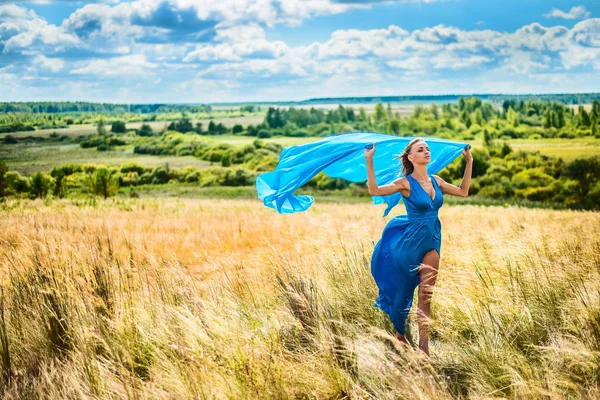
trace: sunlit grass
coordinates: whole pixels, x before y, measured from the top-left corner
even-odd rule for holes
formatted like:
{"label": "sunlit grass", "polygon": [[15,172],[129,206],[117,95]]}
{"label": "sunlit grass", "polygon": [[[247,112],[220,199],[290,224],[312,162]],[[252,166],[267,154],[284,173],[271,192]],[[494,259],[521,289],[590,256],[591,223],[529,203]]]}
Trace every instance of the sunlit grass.
{"label": "sunlit grass", "polygon": [[[445,205],[440,214],[443,227],[442,260],[432,308],[433,328],[430,362],[397,346],[388,318],[373,306],[377,291],[369,270],[371,251],[387,220],[381,218],[382,208],[366,204],[316,204],[306,213],[282,216],[252,200],[119,200],[9,201],[2,204],[0,239],[0,357],[3,395],[7,398],[432,398],[598,398],[600,380],[600,214],[584,212]],[[416,341],[415,317],[410,315],[409,330],[411,340]]]}

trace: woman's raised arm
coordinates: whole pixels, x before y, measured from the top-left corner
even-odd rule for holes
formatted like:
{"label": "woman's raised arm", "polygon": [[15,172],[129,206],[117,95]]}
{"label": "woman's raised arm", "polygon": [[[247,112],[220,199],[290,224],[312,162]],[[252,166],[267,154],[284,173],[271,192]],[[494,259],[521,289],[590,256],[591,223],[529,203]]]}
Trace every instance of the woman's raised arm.
{"label": "woman's raised arm", "polygon": [[364,153],[366,160],[367,171],[368,191],[370,195],[375,196],[383,196],[390,195],[399,191],[402,189],[405,189],[405,178],[400,178],[389,184],[380,186],[377,185],[376,180],[374,169],[373,157],[375,153],[375,143],[373,143],[373,147],[369,149],[370,148],[365,148]]}
{"label": "woman's raised arm", "polygon": [[472,154],[470,152],[470,147],[468,147],[463,150],[463,155],[466,159],[466,163],[465,170],[463,175],[463,179],[459,186],[448,183],[442,178],[436,175],[434,176],[437,181],[440,188],[444,194],[447,194],[462,197],[467,197],[469,192],[470,185],[472,172],[473,160]]}

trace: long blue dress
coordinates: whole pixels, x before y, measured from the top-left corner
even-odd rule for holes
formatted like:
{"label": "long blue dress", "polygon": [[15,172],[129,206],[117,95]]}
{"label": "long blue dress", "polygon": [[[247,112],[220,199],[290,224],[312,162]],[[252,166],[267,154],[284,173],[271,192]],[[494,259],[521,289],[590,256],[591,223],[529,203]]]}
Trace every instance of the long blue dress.
{"label": "long blue dress", "polygon": [[430,175],[435,193],[434,200],[411,175],[406,175],[410,185],[410,193],[408,197],[402,196],[408,214],[395,217],[390,220],[384,229],[381,238],[374,248],[371,263],[371,271],[379,290],[379,296],[374,304],[388,314],[398,332],[404,335],[406,328],[406,321],[412,302],[414,291],[419,283],[418,269],[425,254],[432,250],[436,250],[440,255],[441,241],[441,224],[438,218],[438,209],[443,205],[443,195],[434,177]]}

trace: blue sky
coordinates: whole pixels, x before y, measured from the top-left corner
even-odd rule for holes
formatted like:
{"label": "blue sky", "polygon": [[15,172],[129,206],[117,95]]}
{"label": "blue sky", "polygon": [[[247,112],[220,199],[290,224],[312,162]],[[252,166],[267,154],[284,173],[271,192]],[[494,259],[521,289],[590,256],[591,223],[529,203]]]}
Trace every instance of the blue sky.
{"label": "blue sky", "polygon": [[73,100],[134,103],[165,102],[235,102],[300,100],[319,97],[495,93],[600,92],[600,1],[528,0],[374,0],[140,0],[52,1],[15,2],[0,0],[0,101]]}

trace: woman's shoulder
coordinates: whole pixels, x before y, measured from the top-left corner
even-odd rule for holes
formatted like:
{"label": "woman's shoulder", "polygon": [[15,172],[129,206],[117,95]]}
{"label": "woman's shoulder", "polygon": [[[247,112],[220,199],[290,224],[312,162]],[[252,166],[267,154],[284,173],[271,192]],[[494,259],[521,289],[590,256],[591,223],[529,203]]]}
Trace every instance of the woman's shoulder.
{"label": "woman's shoulder", "polygon": [[408,189],[410,188],[410,183],[407,177],[405,176],[404,176],[397,179],[393,182],[393,184],[401,188]]}
{"label": "woman's shoulder", "polygon": [[438,176],[439,175],[432,174],[431,177],[435,179],[438,185],[439,186],[440,186],[445,183],[444,179]]}

